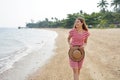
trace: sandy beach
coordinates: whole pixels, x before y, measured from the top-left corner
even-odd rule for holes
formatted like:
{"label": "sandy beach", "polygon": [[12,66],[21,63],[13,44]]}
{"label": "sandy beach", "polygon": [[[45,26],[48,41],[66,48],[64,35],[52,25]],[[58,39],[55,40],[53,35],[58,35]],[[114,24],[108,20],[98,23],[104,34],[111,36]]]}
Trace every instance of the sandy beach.
{"label": "sandy beach", "polygon": [[[90,36],[88,40],[88,43],[85,49],[86,53],[85,59],[84,62],[82,69],[81,68],[80,80],[119,80],[120,78],[120,41],[120,29],[90,29],[89,32],[90,32]],[[34,73],[29,76],[28,80],[73,80],[73,75],[71,67],[69,66],[68,51],[69,47],[67,41],[67,39],[68,33],[70,29],[62,29],[59,28],[55,29],[49,29],[55,31],[58,33],[58,37],[56,39],[56,49],[54,50],[55,54],[47,63],[47,64],[41,67]]]}

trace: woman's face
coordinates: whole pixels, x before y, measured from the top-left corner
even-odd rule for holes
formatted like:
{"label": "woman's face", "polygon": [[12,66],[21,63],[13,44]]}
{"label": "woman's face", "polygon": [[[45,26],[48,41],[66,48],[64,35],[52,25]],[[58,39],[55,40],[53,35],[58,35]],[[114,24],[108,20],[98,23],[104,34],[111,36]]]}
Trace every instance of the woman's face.
{"label": "woman's face", "polygon": [[76,19],[75,23],[76,29],[78,27],[82,27],[82,23],[83,24],[80,20]]}

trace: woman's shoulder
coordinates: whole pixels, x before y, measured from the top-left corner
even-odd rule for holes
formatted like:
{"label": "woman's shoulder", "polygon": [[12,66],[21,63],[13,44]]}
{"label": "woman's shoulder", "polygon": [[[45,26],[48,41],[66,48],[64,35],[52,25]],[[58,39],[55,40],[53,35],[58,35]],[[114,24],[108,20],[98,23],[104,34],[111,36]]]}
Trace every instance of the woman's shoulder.
{"label": "woman's shoulder", "polygon": [[72,29],[68,32],[74,32],[75,30],[76,29]]}
{"label": "woman's shoulder", "polygon": [[89,35],[90,35],[89,31],[84,30],[84,34]]}
{"label": "woman's shoulder", "polygon": [[75,33],[75,29],[71,29],[69,32],[69,33],[71,36]]}

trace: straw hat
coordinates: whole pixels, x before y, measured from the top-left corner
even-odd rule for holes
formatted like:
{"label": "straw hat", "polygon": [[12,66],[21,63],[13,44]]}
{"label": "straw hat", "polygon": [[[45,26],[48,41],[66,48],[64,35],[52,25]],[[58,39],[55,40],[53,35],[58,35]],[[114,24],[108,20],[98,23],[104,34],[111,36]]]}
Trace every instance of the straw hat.
{"label": "straw hat", "polygon": [[85,54],[84,49],[79,47],[73,47],[71,48],[70,48],[68,53],[71,60],[72,59],[74,61],[80,61],[84,58]]}

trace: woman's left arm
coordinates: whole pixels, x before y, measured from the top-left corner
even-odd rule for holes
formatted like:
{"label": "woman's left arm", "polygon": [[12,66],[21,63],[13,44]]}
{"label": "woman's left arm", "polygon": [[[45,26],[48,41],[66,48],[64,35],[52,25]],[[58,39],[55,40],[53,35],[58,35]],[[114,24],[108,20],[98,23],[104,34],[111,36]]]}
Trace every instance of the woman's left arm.
{"label": "woman's left arm", "polygon": [[86,48],[84,47],[87,45],[87,41],[88,39],[87,37],[84,41],[84,45],[82,47]]}

